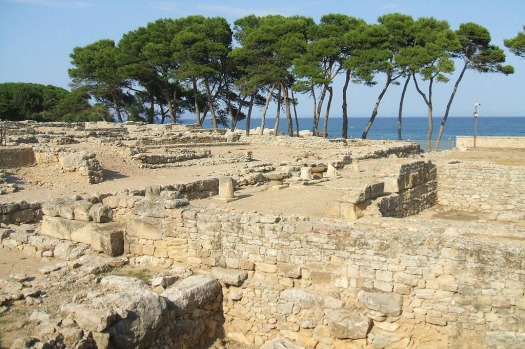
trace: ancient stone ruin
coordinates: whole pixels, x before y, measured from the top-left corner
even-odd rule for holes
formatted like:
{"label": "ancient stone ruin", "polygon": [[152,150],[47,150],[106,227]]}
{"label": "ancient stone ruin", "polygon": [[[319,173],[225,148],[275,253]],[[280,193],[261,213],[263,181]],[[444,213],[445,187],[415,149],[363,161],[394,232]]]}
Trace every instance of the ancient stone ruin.
{"label": "ancient stone ruin", "polygon": [[[0,149],[0,154],[27,154],[1,163],[4,171],[24,166],[47,166],[60,174],[82,177],[83,191],[35,202],[3,200],[25,192],[23,181],[19,192],[0,195],[0,240],[3,253],[21,253],[44,264],[33,274],[13,273],[0,281],[0,320],[18,309],[30,309],[28,322],[31,332],[12,340],[12,348],[314,348],[522,348],[525,341],[525,225],[525,167],[452,160],[439,154],[423,155],[417,145],[402,142],[330,140],[307,136],[296,138],[234,134],[182,126],[85,124],[40,125],[28,123],[8,139],[9,148]],[[100,191],[105,182],[104,162],[97,160],[106,148],[121,155],[130,167],[146,171],[168,171],[209,169],[210,177],[174,176],[172,182]],[[292,154],[272,161],[272,154],[280,151]],[[267,158],[262,159],[264,147],[272,147]]]}

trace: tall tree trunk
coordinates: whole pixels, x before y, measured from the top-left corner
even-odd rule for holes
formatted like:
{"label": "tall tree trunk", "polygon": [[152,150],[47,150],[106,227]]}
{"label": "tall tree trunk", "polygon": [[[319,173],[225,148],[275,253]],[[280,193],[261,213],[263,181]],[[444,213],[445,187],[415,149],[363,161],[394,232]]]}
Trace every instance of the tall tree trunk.
{"label": "tall tree trunk", "polygon": [[249,107],[246,119],[246,136],[249,136],[250,132],[250,127],[251,115],[253,107],[255,97],[256,93],[255,92],[250,95]]}
{"label": "tall tree trunk", "polygon": [[429,82],[429,90],[428,88],[429,93],[428,97],[420,88],[415,75],[415,71],[412,74],[414,78],[414,83],[418,92],[422,97],[424,101],[427,106],[427,112],[428,126],[426,139],[426,143],[427,151],[432,151],[431,141],[433,130],[433,109],[432,96],[433,76]]}
{"label": "tall tree trunk", "polygon": [[342,134],[342,138],[347,139],[348,135],[348,117],[347,96],[347,91],[349,84],[351,76],[351,71],[347,69],[345,76],[345,82],[343,87],[342,96],[342,113],[343,119]]}
{"label": "tall tree trunk", "polygon": [[177,90],[176,87],[173,93],[173,113],[171,116],[172,120],[171,120],[173,124],[175,124],[177,119],[177,109],[176,105],[177,101]]}
{"label": "tall tree trunk", "polygon": [[283,83],[282,85],[284,102],[285,104],[285,111],[287,119],[288,125],[288,135],[293,138],[293,123],[290,106],[290,102],[288,94],[288,88]]}
{"label": "tall tree trunk", "polygon": [[312,134],[315,135],[315,130],[318,129],[317,107],[317,97],[316,95],[314,86],[312,86],[311,91],[311,93],[313,101],[313,117]]}
{"label": "tall tree trunk", "polygon": [[263,135],[264,134],[265,124],[266,114],[269,107],[269,102],[270,104],[271,97],[275,88],[275,84],[274,83],[271,87],[266,99],[265,107],[264,107],[261,120],[261,124],[259,132],[259,135]]}
{"label": "tall tree trunk", "polygon": [[118,122],[123,123],[123,120],[120,109],[117,102],[117,99],[113,94],[112,97],[113,106],[115,110],[117,116]]}
{"label": "tall tree trunk", "polygon": [[161,115],[161,124],[164,124],[166,115],[164,108],[162,104],[159,104]]}
{"label": "tall tree trunk", "polygon": [[440,128],[436,139],[435,148],[433,148],[437,151],[439,150],[439,146],[442,136],[446,122],[448,118],[449,111],[454,98],[457,91],[458,86],[461,81],[468,66],[468,65],[469,64],[465,63],[463,68],[458,79],[455,84],[454,87],[453,91],[448,102],[445,114],[440,125]]}
{"label": "tall tree trunk", "polygon": [[390,75],[387,76],[387,81],[375,104],[372,114],[362,134],[362,139],[366,139],[368,133],[377,115],[379,106],[389,86],[393,80],[392,79]]}
{"label": "tall tree trunk", "polygon": [[150,101],[150,108],[148,112],[147,118],[147,122],[148,124],[152,124],[154,123],[155,109],[155,98],[154,94],[150,93],[149,95]]}
{"label": "tall tree trunk", "polygon": [[274,133],[277,137],[278,133],[279,125],[280,121],[281,103],[282,86],[281,88],[280,86],[278,93],[277,110],[275,123],[274,128]]}
{"label": "tall tree trunk", "polygon": [[198,97],[197,81],[196,78],[192,78],[192,82],[194,93],[194,99],[195,99],[194,103],[195,109],[196,125],[198,126],[202,126],[200,114],[199,104]]}
{"label": "tall tree trunk", "polygon": [[315,111],[314,120],[313,135],[315,136],[319,136],[319,129],[318,127],[322,110],[322,106],[323,106],[326,95],[327,89],[327,85],[324,85],[321,93],[319,97],[319,100],[317,106],[317,110]]}
{"label": "tall tree trunk", "polygon": [[323,136],[326,138],[328,135],[328,123],[331,106],[333,95],[333,87],[330,86],[326,89],[328,89],[329,96],[328,100],[325,114],[323,132]]}
{"label": "tall tree trunk", "polygon": [[[231,131],[233,131],[236,129],[236,125],[239,119],[242,109],[243,105],[245,101],[248,96],[244,96],[240,102],[239,101],[239,105],[235,114],[235,116],[233,116],[233,112],[231,111],[230,112],[232,119],[231,127]],[[229,101],[229,109],[231,110],[231,101]]]}
{"label": "tall tree trunk", "polygon": [[402,141],[402,123],[403,107],[405,95],[409,82],[411,78],[411,74],[409,74],[405,82],[402,92],[400,100],[399,110],[398,117],[398,140]]}
{"label": "tall tree trunk", "polygon": [[296,102],[293,89],[291,89],[291,93],[293,102],[293,107],[295,119],[296,127],[296,134],[298,138],[299,136],[299,125],[297,111],[296,106]]}
{"label": "tall tree trunk", "polygon": [[211,92],[210,85],[209,87],[209,82],[207,78],[204,79],[204,80],[206,92],[207,94],[209,108],[212,116],[213,128],[216,129],[218,128],[217,120],[214,106],[213,105],[213,98]]}
{"label": "tall tree trunk", "polygon": [[172,121],[173,124],[175,119],[175,114],[173,105],[172,103],[170,94],[169,93],[168,84],[166,81],[164,92],[164,96],[166,99],[168,107],[170,118]]}

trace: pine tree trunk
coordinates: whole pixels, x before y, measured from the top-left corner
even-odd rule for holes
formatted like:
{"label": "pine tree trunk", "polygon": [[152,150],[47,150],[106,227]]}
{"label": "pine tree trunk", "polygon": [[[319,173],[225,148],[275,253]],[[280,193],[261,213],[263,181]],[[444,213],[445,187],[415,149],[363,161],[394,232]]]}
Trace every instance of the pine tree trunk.
{"label": "pine tree trunk", "polygon": [[433,130],[433,113],[432,98],[431,100],[432,94],[432,90],[433,78],[430,79],[429,86],[429,99],[426,95],[420,88],[415,75],[415,72],[411,72],[414,78],[414,83],[418,92],[422,97],[427,107],[428,131],[427,129],[426,143],[427,151],[431,151],[432,147],[431,146],[431,141]]}
{"label": "pine tree trunk", "polygon": [[403,107],[405,95],[409,82],[411,78],[411,75],[409,74],[405,82],[401,96],[400,101],[398,119],[398,140],[402,141],[402,123]]}
{"label": "pine tree trunk", "polygon": [[285,106],[285,111],[287,119],[288,127],[288,135],[293,138],[293,124],[290,106],[290,102],[288,94],[288,88],[283,83],[282,85],[283,91],[283,95]]}
{"label": "pine tree trunk", "polygon": [[217,120],[214,106],[213,105],[213,98],[211,92],[210,85],[209,87],[209,82],[207,78],[204,79],[206,91],[208,99],[208,103],[209,107],[212,117],[213,126],[216,130],[218,127]]}
{"label": "pine tree trunk", "polygon": [[246,119],[246,136],[249,136],[250,132],[251,122],[251,115],[253,107],[255,97],[255,93],[251,93],[253,94],[250,97],[250,99],[248,111]]}
{"label": "pine tree trunk", "polygon": [[328,123],[331,106],[333,95],[333,89],[330,85],[328,88],[328,90],[329,96],[326,109],[324,121],[323,131],[323,135],[325,138],[328,137]]}
{"label": "pine tree trunk", "polygon": [[296,103],[293,89],[291,89],[292,98],[293,102],[293,107],[295,119],[296,127],[296,134],[298,138],[299,136],[299,125],[297,111],[296,107]]}
{"label": "pine tree trunk", "polygon": [[281,103],[281,101],[282,87],[279,88],[278,97],[277,108],[276,119],[274,127],[274,133],[277,137],[278,133],[279,125],[280,121]]}
{"label": "pine tree trunk", "polygon": [[265,106],[263,110],[261,121],[261,127],[260,125],[259,135],[263,135],[264,134],[265,124],[266,114],[269,107],[269,102],[270,104],[271,97],[275,88],[275,84],[273,84],[267,96]]}
{"label": "pine tree trunk", "polygon": [[200,116],[200,112],[198,100],[198,96],[197,81],[195,78],[192,78],[192,82],[194,91],[194,97],[195,101],[194,102],[195,110],[196,124],[197,126],[201,126],[202,125]]}
{"label": "pine tree trunk", "polygon": [[152,124],[154,123],[155,109],[155,99],[153,94],[151,94],[149,95],[150,99],[150,108],[148,112],[147,118],[147,122],[148,124]]}
{"label": "pine tree trunk", "polygon": [[314,118],[314,122],[313,135],[315,136],[319,136],[319,127],[320,117],[322,109],[326,95],[327,90],[327,86],[325,85],[319,97],[319,100],[317,105],[317,109],[315,112]]}
{"label": "pine tree trunk", "polygon": [[347,91],[349,84],[351,75],[351,71],[347,69],[345,77],[345,81],[343,89],[343,93],[342,100],[343,98],[342,107],[343,124],[342,129],[342,138],[347,139],[348,137],[348,118],[347,97]]}
{"label": "pine tree trunk", "polygon": [[366,139],[368,133],[377,115],[379,106],[381,102],[381,101],[385,94],[388,88],[392,81],[391,77],[389,74],[387,77],[387,81],[375,104],[372,114],[362,134],[362,139]]}
{"label": "pine tree trunk", "polygon": [[117,116],[118,122],[123,123],[123,121],[119,106],[118,105],[116,97],[113,95],[112,94],[113,106],[114,108]]}
{"label": "pine tree trunk", "polygon": [[449,114],[450,108],[458,88],[459,84],[461,81],[468,66],[467,62],[465,64],[456,83],[455,83],[453,91],[448,102],[445,114],[440,125],[440,127],[436,140],[435,146],[434,150],[438,151],[439,149],[440,142],[443,134],[445,125]]}

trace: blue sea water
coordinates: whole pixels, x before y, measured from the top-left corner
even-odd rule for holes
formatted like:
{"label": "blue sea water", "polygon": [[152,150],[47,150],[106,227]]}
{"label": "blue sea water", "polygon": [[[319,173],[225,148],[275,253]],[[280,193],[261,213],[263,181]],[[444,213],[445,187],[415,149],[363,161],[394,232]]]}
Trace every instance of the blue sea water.
{"label": "blue sea water", "polygon": [[[525,136],[525,117],[486,116],[478,118],[477,136]],[[448,117],[439,149],[448,149],[454,147],[456,136],[474,136],[474,117]],[[403,140],[412,140],[424,145],[428,128],[427,117],[406,117],[403,120],[402,135]],[[397,140],[397,118],[389,117],[377,117],[374,122],[368,134],[368,139]],[[369,117],[349,117],[348,138],[360,138]],[[341,138],[342,126],[342,118],[329,118],[328,125],[328,138]],[[313,119],[299,117],[299,130],[311,130],[313,125]],[[435,118],[434,122],[433,143],[435,140],[439,129],[441,118]],[[279,128],[280,132],[287,134],[287,118],[281,118]],[[266,128],[274,128],[275,118],[266,118]],[[261,119],[251,119],[251,129],[261,126]],[[238,121],[237,129],[245,130],[245,120]],[[203,127],[212,128],[211,119],[206,118]],[[324,120],[320,120],[320,132],[322,129]],[[186,123],[191,123],[191,120],[182,120]],[[294,119],[294,132],[296,128]]]}

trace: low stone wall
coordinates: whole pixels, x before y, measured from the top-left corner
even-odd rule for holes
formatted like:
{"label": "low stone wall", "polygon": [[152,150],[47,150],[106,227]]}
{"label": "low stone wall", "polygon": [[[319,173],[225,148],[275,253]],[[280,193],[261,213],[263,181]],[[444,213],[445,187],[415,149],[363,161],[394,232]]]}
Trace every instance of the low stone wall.
{"label": "low stone wall", "polygon": [[525,166],[504,166],[491,163],[467,162],[452,161],[439,163],[438,168],[438,191],[439,203],[447,207],[481,213],[485,219],[505,221],[525,219]]}
{"label": "low stone wall", "polygon": [[27,167],[35,165],[36,161],[34,153],[32,148],[28,147],[0,147],[0,168],[12,168]]}
{"label": "low stone wall", "polygon": [[33,223],[41,220],[43,214],[41,208],[41,204],[37,202],[29,203],[25,201],[19,202],[6,203],[0,204],[0,224],[16,224]]}
{"label": "low stone wall", "polygon": [[436,167],[431,161],[400,161],[400,163],[390,166],[388,171],[391,175],[385,178],[380,182],[374,182],[359,190],[349,190],[336,202],[328,203],[325,210],[326,216],[333,218],[342,218],[353,220],[366,216],[395,217],[399,218],[417,214],[435,205],[437,201],[437,190]]}
{"label": "low stone wall", "polygon": [[522,271],[522,258],[525,246],[514,242],[488,242],[473,238],[443,235],[443,230],[417,227],[396,227],[387,222],[373,227],[308,221],[285,217],[191,208],[165,210],[162,217],[140,217],[131,213],[125,219],[133,230],[132,240],[127,234],[127,251],[132,255],[149,255],[151,260],[168,265],[176,261],[195,268],[222,267],[246,271],[249,277],[241,287],[224,287],[225,332],[231,337],[248,344],[259,345],[274,337],[285,337],[306,348],[344,348],[352,343],[359,345],[406,345],[414,339],[404,331],[414,326],[423,325],[437,337],[454,341],[470,336],[472,347],[482,347],[492,343],[510,348],[525,340],[525,281]]}
{"label": "low stone wall", "polygon": [[456,136],[456,147],[459,149],[466,149],[475,147],[480,148],[506,148],[521,149],[525,149],[525,137],[513,137],[505,136],[507,137],[485,136],[477,136],[474,140],[474,136]]}

